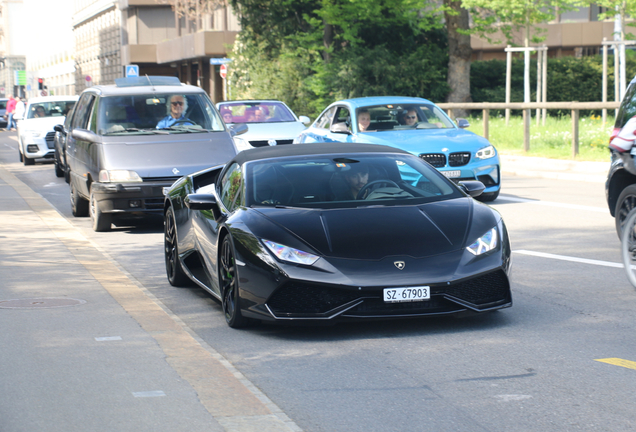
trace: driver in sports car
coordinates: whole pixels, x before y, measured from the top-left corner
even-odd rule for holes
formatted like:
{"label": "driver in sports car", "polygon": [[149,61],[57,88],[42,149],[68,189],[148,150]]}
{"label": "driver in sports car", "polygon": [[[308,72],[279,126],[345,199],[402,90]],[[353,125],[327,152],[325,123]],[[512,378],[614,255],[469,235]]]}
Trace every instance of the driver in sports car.
{"label": "driver in sports car", "polygon": [[[361,189],[368,183],[369,175],[369,170],[368,166],[357,164],[353,164],[350,170],[344,173],[344,179],[348,186],[348,191],[350,195],[346,199],[357,199],[358,194]],[[364,199],[369,190],[367,190],[364,197],[360,199]]]}
{"label": "driver in sports car", "polygon": [[167,109],[168,115],[159,122],[156,127],[158,129],[168,128],[174,125],[178,122],[183,125],[194,125],[194,123],[182,114],[187,110],[187,99],[182,95],[174,95],[169,98],[167,105]]}

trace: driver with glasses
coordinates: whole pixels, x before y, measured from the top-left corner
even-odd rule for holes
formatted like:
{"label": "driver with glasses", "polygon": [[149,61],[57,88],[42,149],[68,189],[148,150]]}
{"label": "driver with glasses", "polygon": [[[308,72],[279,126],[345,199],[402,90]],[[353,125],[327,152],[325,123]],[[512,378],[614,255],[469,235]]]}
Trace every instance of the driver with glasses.
{"label": "driver with glasses", "polygon": [[167,116],[160,120],[156,127],[158,129],[169,128],[174,125],[195,125],[192,121],[186,118],[183,113],[187,110],[187,99],[182,95],[177,94],[170,97],[166,105],[167,107]]}

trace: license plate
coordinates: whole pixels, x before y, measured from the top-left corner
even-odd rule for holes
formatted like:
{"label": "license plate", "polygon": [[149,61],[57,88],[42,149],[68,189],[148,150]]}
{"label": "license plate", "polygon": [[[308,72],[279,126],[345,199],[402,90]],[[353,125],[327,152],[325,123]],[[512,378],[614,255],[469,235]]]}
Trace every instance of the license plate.
{"label": "license plate", "polygon": [[419,287],[387,288],[383,290],[384,298],[384,302],[390,303],[403,302],[415,302],[430,299],[430,286],[421,286]]}
{"label": "license plate", "polygon": [[442,174],[448,178],[455,178],[460,177],[461,173],[461,171],[459,170],[453,170],[451,171],[441,171]]}

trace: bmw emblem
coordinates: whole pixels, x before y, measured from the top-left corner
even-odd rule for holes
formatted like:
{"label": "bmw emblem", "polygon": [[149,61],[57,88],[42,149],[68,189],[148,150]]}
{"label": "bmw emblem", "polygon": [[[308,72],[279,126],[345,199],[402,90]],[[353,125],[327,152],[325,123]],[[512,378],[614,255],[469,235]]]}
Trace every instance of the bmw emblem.
{"label": "bmw emblem", "polygon": [[172,172],[174,173],[172,174],[178,175],[180,171],[176,168],[173,168]]}
{"label": "bmw emblem", "polygon": [[405,262],[403,261],[395,261],[394,264],[395,265],[397,269],[402,270],[405,268]]}
{"label": "bmw emblem", "polygon": [[269,146],[273,146],[277,145],[277,141],[275,139],[271,139],[267,141]]}

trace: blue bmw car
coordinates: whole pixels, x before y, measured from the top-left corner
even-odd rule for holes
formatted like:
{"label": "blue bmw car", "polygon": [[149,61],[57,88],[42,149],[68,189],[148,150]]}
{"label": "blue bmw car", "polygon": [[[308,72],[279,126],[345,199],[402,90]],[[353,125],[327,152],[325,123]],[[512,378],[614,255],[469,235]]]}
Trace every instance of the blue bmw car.
{"label": "blue bmw car", "polygon": [[423,98],[382,96],[350,99],[335,102],[325,109],[312,125],[295,139],[293,143],[338,142],[354,142],[387,145],[399,148],[419,157],[436,168],[444,175],[455,182],[467,180],[477,180],[482,182],[486,188],[479,199],[483,201],[492,201],[498,197],[500,190],[500,162],[498,152],[488,140],[464,129],[468,124],[464,119],[457,125],[435,104]]}

